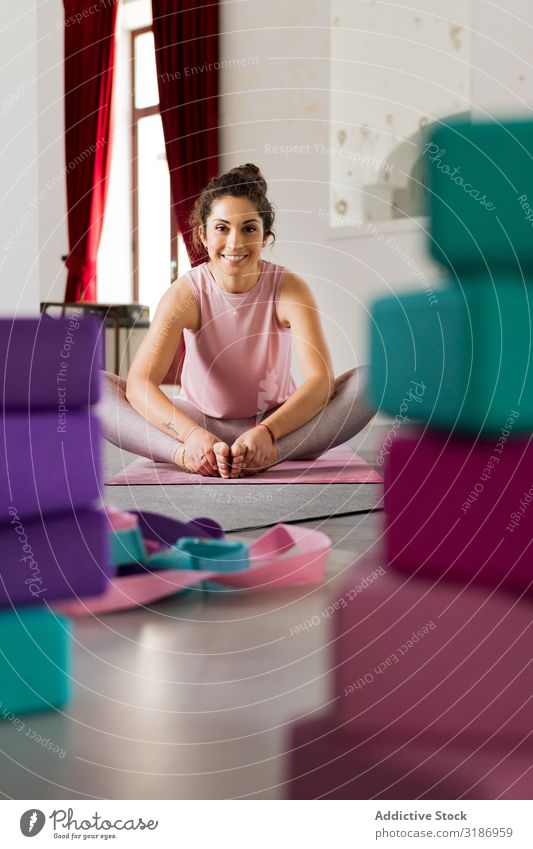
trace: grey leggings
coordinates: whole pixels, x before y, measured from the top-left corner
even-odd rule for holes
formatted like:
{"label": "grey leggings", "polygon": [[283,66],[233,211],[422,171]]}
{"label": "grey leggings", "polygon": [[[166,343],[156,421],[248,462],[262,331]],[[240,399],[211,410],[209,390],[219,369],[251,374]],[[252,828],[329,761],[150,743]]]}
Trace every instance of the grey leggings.
{"label": "grey leggings", "polygon": [[[366,368],[360,367],[347,372],[335,379],[335,394],[321,411],[308,422],[289,434],[279,439],[276,444],[280,459],[314,459],[329,449],[346,441],[359,432],[375,414],[366,400]],[[103,372],[103,396],[96,409],[102,422],[104,435],[111,443],[123,449],[159,462],[173,462],[180,443],[174,438],[162,432],[145,420],[130,404],[125,395],[126,381],[109,372]],[[230,445],[245,431],[253,427],[256,419],[217,419],[205,415],[187,402],[179,398],[172,400],[176,408],[223,441]]]}

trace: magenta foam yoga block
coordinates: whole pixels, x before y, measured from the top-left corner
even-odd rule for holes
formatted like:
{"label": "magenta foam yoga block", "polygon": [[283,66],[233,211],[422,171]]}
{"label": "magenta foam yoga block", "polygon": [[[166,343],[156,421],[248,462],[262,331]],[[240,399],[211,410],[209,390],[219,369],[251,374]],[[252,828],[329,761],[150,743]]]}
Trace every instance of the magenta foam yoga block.
{"label": "magenta foam yoga block", "polygon": [[110,573],[107,527],[107,520],[102,512],[89,508],[28,521],[13,506],[9,511],[10,523],[0,529],[0,549],[2,553],[0,568],[0,607],[23,606],[79,596],[96,595],[105,591]]}
{"label": "magenta foam yoga block", "polygon": [[4,409],[48,409],[60,412],[62,407],[68,410],[78,407],[93,404],[98,400],[100,391],[100,371],[103,367],[103,326],[99,320],[89,316],[78,318],[74,316],[58,319],[47,316],[36,318],[0,318],[0,361],[3,365],[1,397]]}
{"label": "magenta foam yoga block", "polygon": [[530,588],[533,577],[533,436],[512,436],[513,410],[505,426],[491,439],[461,438],[433,431],[412,429],[399,431],[391,443],[384,474],[384,498],[386,529],[386,558],[393,567],[409,574],[427,575],[463,583],[472,582],[522,591]]}
{"label": "magenta foam yoga block", "polygon": [[11,412],[5,417],[0,438],[0,526],[10,521],[8,508],[14,505],[25,521],[36,515],[57,512],[86,504],[98,498],[101,490],[101,428],[99,420],[86,408],[69,412],[63,425],[59,425],[58,413],[45,411]]}
{"label": "magenta foam yoga block", "polygon": [[[459,743],[431,740],[413,741],[406,745],[389,736],[373,741],[357,733],[354,721],[345,727],[330,713],[318,718],[301,720],[293,725],[287,747],[289,754],[288,774],[290,799],[437,799],[530,799],[533,792],[533,779],[531,773],[532,748],[524,744],[512,751],[510,747],[487,745],[480,747],[474,741]],[[402,830],[415,824],[393,821],[374,823],[376,830]],[[426,823],[427,828],[436,827],[436,822]]]}
{"label": "magenta foam yoga block", "polygon": [[340,583],[335,598],[340,602],[331,619],[334,631],[333,662],[336,701],[334,710],[339,723],[353,720],[359,734],[394,735],[398,742],[429,738],[445,741],[456,736],[483,744],[487,740],[512,748],[533,733],[531,668],[533,664],[533,602],[477,585],[468,587],[442,581],[424,580],[395,572],[376,556],[368,555],[355,563]]}

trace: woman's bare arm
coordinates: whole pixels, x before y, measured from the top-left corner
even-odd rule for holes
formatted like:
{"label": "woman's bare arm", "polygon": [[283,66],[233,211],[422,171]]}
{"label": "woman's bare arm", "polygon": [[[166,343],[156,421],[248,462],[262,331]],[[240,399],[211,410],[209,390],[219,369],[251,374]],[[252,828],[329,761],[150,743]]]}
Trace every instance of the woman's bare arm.
{"label": "woman's bare arm", "polygon": [[291,272],[286,272],[283,283],[278,306],[278,317],[280,322],[290,326],[297,359],[304,381],[279,409],[261,421],[269,426],[277,439],[293,431],[313,418],[328,402],[333,391],[334,377],[330,353],[323,332],[319,310],[311,290],[307,283],[297,275]]}
{"label": "woman's bare arm", "polygon": [[159,387],[169,369],[182,337],[183,328],[195,329],[198,323],[198,308],[187,279],[184,275],[172,285],[160,301],[151,324],[134,360],[127,378],[126,397],[135,410],[159,430],[172,435],[182,442],[197,424],[186,415],[180,412]]}

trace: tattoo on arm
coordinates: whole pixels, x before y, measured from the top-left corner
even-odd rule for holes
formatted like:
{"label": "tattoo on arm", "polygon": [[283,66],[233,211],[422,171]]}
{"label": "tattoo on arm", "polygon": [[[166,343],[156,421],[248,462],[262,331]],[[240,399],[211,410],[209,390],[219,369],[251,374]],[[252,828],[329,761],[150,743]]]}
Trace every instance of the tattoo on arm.
{"label": "tattoo on arm", "polygon": [[170,422],[163,422],[163,426],[174,433],[178,439],[179,441],[180,437],[172,421],[168,421]]}

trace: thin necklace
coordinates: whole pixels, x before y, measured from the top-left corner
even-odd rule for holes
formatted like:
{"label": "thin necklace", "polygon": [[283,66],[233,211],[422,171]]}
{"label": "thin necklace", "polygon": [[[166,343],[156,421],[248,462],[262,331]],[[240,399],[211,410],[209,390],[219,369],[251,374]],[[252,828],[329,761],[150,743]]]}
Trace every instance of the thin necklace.
{"label": "thin necklace", "polygon": [[263,270],[263,265],[262,265],[256,282],[252,288],[246,292],[244,296],[239,303],[235,306],[222,286],[218,281],[212,271],[211,273],[217,285],[227,302],[231,304],[234,317],[238,314],[238,311],[242,306],[251,293],[256,287]]}

